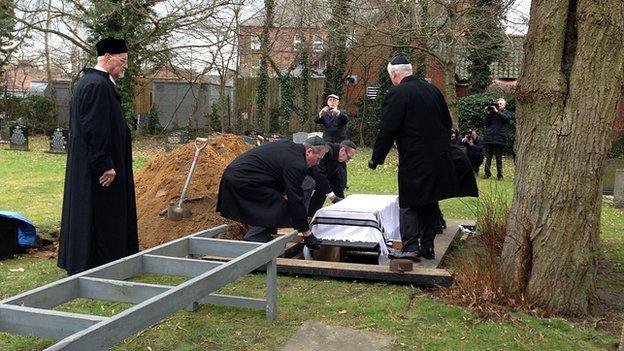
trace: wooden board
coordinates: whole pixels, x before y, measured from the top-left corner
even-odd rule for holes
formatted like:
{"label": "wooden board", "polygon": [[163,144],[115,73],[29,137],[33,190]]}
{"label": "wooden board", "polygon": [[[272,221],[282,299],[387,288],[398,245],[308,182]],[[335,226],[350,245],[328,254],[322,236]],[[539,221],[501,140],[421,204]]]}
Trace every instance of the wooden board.
{"label": "wooden board", "polygon": [[277,270],[278,274],[294,274],[301,275],[322,276],[334,278],[370,280],[411,283],[419,285],[433,286],[437,285],[444,286],[450,286],[453,280],[451,275],[447,270],[441,269],[419,267],[415,265],[413,271],[402,273],[391,272],[388,265],[359,264],[336,262],[314,261],[297,259],[277,258]]}

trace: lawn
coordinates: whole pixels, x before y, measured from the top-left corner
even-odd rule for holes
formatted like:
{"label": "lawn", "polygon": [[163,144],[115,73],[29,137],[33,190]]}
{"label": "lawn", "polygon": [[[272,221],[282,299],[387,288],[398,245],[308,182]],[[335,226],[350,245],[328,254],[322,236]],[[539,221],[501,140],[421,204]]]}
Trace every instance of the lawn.
{"label": "lawn", "polygon": [[[392,335],[395,339],[392,350],[428,349],[433,350],[603,350],[611,348],[620,338],[616,333],[558,318],[542,319],[522,313],[514,314],[513,322],[482,320],[467,308],[450,305],[434,298],[426,291],[407,285],[280,276],[278,280],[279,312],[277,320],[267,321],[262,312],[223,307],[203,306],[196,312],[182,311],[117,345],[113,350],[279,350],[304,321],[315,321],[367,330]],[[33,142],[32,152],[13,152],[0,149],[0,209],[18,211],[31,218],[40,229],[54,230],[58,229],[62,194],[65,156],[44,154],[45,140],[39,138]],[[15,259],[0,262],[0,299],[59,279],[65,275],[53,259],[22,255]],[[365,148],[349,165],[349,193],[396,193],[396,155],[392,154],[387,163],[373,172],[365,166],[371,152]],[[624,271],[624,239],[621,235],[624,219],[623,213],[603,201],[601,252],[616,271]],[[117,313],[129,305],[97,301],[78,300],[59,306],[59,310],[105,315]],[[0,333],[0,350],[41,350],[53,343],[49,340]],[[251,274],[220,291],[262,298],[265,279],[264,274]],[[506,161],[504,182],[478,179],[481,194],[497,194],[511,200],[513,189],[513,165]],[[474,218],[478,202],[474,199],[454,199],[442,201],[441,207],[447,218]],[[603,276],[598,283],[619,291],[624,291],[624,282],[617,278]],[[167,283],[167,278],[141,277],[143,281]],[[135,169],[147,160],[143,156],[135,160]]]}

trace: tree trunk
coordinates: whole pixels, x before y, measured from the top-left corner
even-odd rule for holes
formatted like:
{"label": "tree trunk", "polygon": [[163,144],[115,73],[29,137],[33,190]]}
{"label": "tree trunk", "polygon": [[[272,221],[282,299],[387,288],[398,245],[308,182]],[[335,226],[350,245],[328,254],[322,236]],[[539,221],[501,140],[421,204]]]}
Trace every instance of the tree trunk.
{"label": "tree trunk", "polygon": [[451,44],[448,51],[448,60],[444,64],[445,92],[445,98],[451,115],[453,128],[458,128],[459,108],[457,96],[456,92],[455,77],[456,66],[455,59],[455,51],[454,44]]}
{"label": "tree trunk", "polygon": [[620,27],[624,21],[621,0],[569,0],[565,1],[541,1],[532,3],[522,72],[517,89],[517,119],[515,192],[501,259],[501,272],[508,292],[526,295],[530,303],[560,314],[576,315],[590,312],[596,296],[596,267],[597,247],[600,222],[602,167],[610,146],[610,132],[620,94],[624,64],[623,35]]}

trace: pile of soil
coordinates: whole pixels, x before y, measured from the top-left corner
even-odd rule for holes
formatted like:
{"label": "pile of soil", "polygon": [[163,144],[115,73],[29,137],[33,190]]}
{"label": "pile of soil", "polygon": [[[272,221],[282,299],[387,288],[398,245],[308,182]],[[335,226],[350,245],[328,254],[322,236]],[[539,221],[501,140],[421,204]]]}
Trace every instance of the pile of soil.
{"label": "pile of soil", "polygon": [[182,205],[192,213],[191,217],[176,221],[167,220],[165,216],[167,207],[177,203],[190,168],[195,151],[193,142],[179,147],[168,153],[159,155],[141,168],[135,175],[139,240],[140,249],[143,250],[209,228],[223,224],[229,224],[229,231],[220,235],[221,238],[241,239],[245,229],[242,224],[225,219],[215,212],[216,203],[221,175],[229,163],[237,156],[250,149],[249,145],[235,135],[225,134],[210,137],[208,146],[204,149],[198,160],[195,172],[187,194],[187,201]]}

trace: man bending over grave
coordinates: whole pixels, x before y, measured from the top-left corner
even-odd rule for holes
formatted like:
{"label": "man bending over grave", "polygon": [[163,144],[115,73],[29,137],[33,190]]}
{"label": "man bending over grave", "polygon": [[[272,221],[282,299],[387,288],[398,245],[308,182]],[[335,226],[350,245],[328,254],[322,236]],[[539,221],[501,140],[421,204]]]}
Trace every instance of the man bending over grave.
{"label": "man bending over grave", "polygon": [[357,147],[351,140],[343,140],[340,144],[334,143],[329,143],[329,150],[317,166],[310,168],[310,175],[316,182],[313,194],[311,198],[307,216],[311,217],[322,207],[327,197],[333,204],[345,198],[344,192],[345,188],[341,171],[345,168],[343,165],[349,162],[357,153]]}
{"label": "man bending over grave", "polygon": [[246,241],[268,242],[279,227],[292,227],[302,233],[305,245],[311,249],[318,249],[320,242],[310,231],[307,219],[302,184],[309,167],[317,165],[327,151],[327,144],[320,138],[315,136],[306,140],[303,144],[297,144],[291,141],[283,140],[264,144],[239,156],[227,167],[222,175],[216,209],[222,216],[251,226],[244,237]]}

